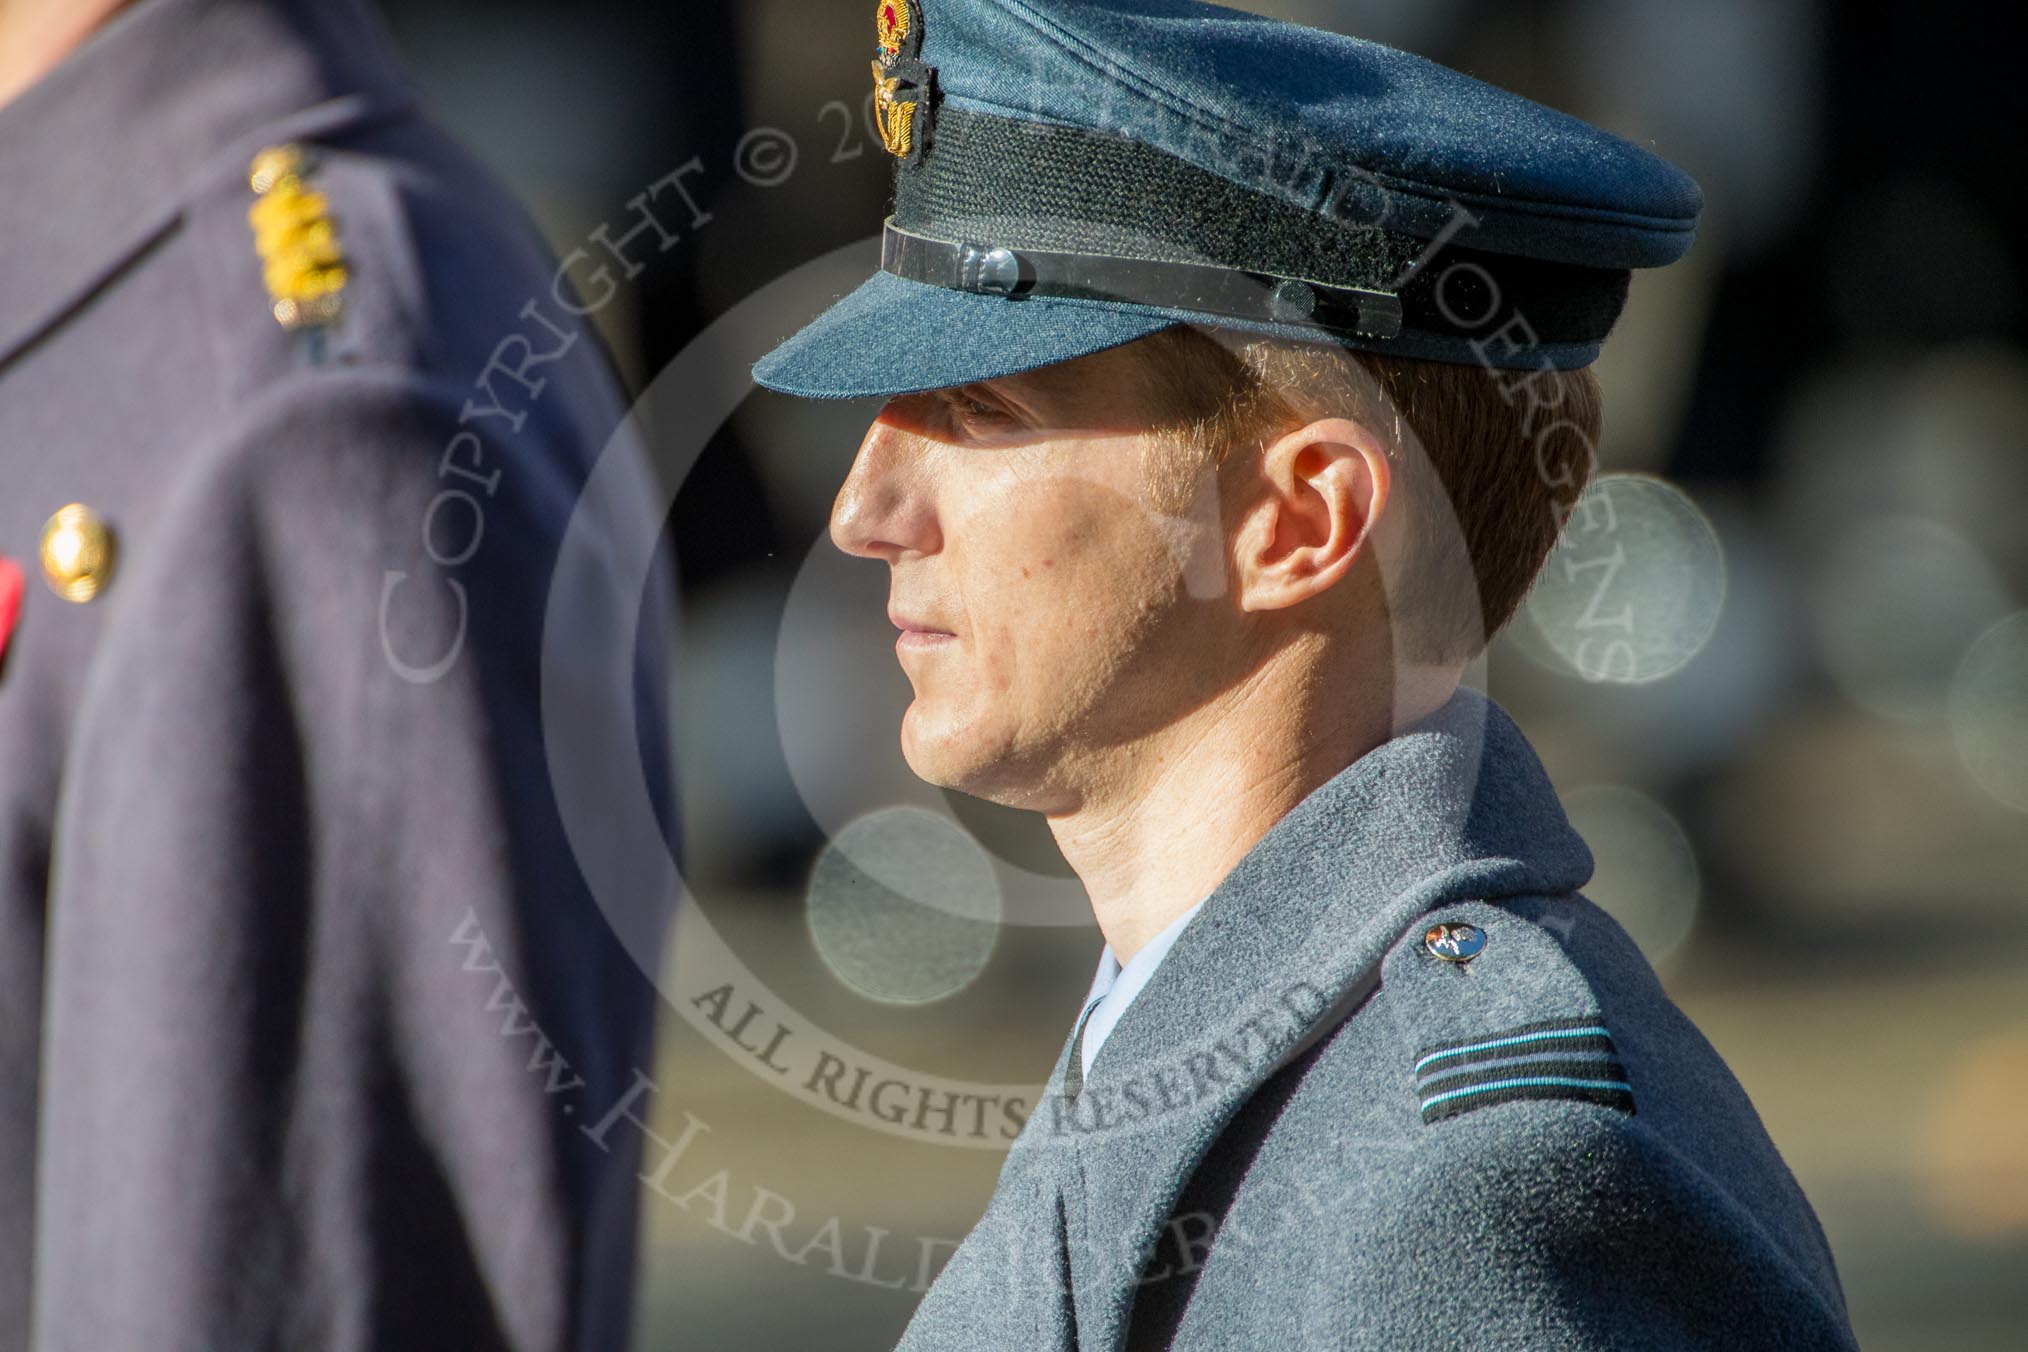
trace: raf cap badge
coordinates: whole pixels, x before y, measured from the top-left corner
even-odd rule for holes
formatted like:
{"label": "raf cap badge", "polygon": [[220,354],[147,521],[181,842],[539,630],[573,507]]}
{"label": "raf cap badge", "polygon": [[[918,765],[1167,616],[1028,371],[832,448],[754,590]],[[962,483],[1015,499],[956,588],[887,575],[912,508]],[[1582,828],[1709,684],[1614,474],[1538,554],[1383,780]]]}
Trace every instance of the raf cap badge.
{"label": "raf cap badge", "polygon": [[874,83],[874,118],[887,151],[908,164],[919,160],[927,144],[934,69],[919,61],[924,21],[918,0],[878,0],[875,18],[878,53],[872,64]]}
{"label": "raf cap badge", "polygon": [[260,150],[249,167],[249,185],[257,196],[248,213],[274,317],[285,329],[304,332],[312,361],[321,358],[323,329],[337,320],[342,310],[342,293],[348,274],[324,194],[305,187],[303,176],[310,164],[301,145],[289,143]]}

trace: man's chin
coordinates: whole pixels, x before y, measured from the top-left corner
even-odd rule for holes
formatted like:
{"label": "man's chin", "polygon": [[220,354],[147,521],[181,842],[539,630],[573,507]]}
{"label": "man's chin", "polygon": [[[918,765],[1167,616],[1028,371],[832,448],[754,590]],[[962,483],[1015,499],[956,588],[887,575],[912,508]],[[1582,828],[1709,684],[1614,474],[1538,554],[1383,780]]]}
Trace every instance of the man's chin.
{"label": "man's chin", "polygon": [[1018,786],[1007,782],[1005,767],[979,753],[980,739],[976,733],[953,732],[943,727],[931,727],[914,704],[903,718],[900,741],[903,758],[911,772],[925,783],[990,801],[1003,802],[1020,797]]}
{"label": "man's chin", "polygon": [[977,768],[948,745],[932,740],[909,737],[905,724],[901,743],[904,760],[911,772],[923,782],[943,788],[971,793],[970,785],[978,776]]}

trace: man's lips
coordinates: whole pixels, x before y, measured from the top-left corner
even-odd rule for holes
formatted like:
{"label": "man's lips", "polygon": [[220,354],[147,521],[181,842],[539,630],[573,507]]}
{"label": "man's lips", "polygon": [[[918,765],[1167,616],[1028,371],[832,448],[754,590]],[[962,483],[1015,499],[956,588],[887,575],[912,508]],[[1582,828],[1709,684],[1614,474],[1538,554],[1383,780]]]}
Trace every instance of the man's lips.
{"label": "man's lips", "polygon": [[892,623],[906,634],[911,633],[919,633],[932,636],[953,636],[951,631],[936,626],[925,621],[912,618],[891,610],[887,613]]}
{"label": "man's lips", "polygon": [[896,649],[900,650],[935,647],[954,640],[954,635],[949,631],[938,628],[924,621],[890,610],[889,618],[901,631],[896,640]]}

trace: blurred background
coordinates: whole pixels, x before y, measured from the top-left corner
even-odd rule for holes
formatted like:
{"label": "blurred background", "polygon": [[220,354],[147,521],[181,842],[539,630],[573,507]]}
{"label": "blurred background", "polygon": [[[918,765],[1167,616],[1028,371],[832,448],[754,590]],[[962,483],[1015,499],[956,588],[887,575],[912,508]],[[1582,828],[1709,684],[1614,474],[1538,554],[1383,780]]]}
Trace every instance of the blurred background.
{"label": "blurred background", "polygon": [[[1915,30],[1827,0],[1252,0],[1246,7],[1404,46],[1648,144],[1701,180],[1707,222],[1686,261],[1642,274],[1599,372],[1608,395],[1602,483],[1477,677],[1533,738],[1600,863],[1589,895],[1620,917],[1745,1084],[1829,1231],[1862,1345],[1872,1350],[2021,1348],[2028,1329],[2028,1153],[2019,1148],[2028,1092],[2028,552],[2028,376],[2020,231],[2011,216],[2023,151],[2012,55],[1981,22],[1932,7]],[[679,752],[691,912],[679,937],[655,1082],[656,1130],[685,1149],[645,1199],[637,1346],[886,1348],[989,1194],[1000,1159],[993,1132],[948,1143],[835,1110],[850,1076],[797,1096],[763,1062],[773,1028],[818,1029],[858,1059],[942,1085],[1035,1086],[1045,1075],[1077,1010],[1102,943],[1042,822],[914,782],[895,741],[909,686],[889,652],[885,567],[831,549],[825,519],[873,406],[803,403],[756,391],[689,458],[665,455],[685,601]],[[683,165],[701,218],[597,316],[637,393],[728,316],[778,339],[872,268],[890,167],[868,125],[869,0],[765,0],[649,11],[616,1],[406,0],[387,15],[445,120],[521,192],[560,254],[631,220],[628,201]]]}

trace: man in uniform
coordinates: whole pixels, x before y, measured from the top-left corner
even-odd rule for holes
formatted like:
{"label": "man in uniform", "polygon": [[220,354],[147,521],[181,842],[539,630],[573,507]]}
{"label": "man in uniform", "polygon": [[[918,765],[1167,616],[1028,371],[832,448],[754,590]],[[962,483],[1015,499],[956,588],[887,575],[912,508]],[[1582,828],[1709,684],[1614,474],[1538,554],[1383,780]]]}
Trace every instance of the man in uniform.
{"label": "man in uniform", "polygon": [[[552,580],[581,490],[625,410],[572,283],[607,284],[629,261],[593,254],[561,273],[515,204],[424,116],[382,30],[354,0],[138,0],[129,6],[5,0],[0,138],[0,1349],[612,1349],[627,1338],[638,1183],[627,1143],[579,1130],[625,1091],[648,1053],[655,989],[602,909],[628,908],[644,951],[661,941],[651,898],[594,898],[578,870],[551,775],[558,738],[631,752],[669,810],[665,752],[668,564],[647,596],[601,595],[604,542],[573,575],[564,659],[545,662]],[[640,650],[596,671],[600,616],[643,610]],[[592,535],[656,531],[661,523],[607,517]],[[638,447],[620,440],[616,467],[645,483]],[[614,236],[615,247],[639,255],[655,239]]]}
{"label": "man in uniform", "polygon": [[875,100],[898,179],[879,272],[755,366],[761,385],[806,397],[888,396],[833,507],[833,541],[888,566],[899,659],[916,692],[900,730],[908,763],[925,780],[1044,813],[1109,942],[1091,993],[982,1218],[928,1293],[902,1343],[908,1349],[1850,1347],[1834,1261],[1815,1217],[1738,1084],[1614,922],[1579,894],[1593,863],[1523,735],[1461,672],[1520,602],[1590,471],[1600,409],[1590,365],[1624,301],[1631,267],[1666,264],[1688,248],[1702,201],[1694,182],[1652,154],[1568,117],[1400,51],[1184,0],[881,0],[875,23]]}

